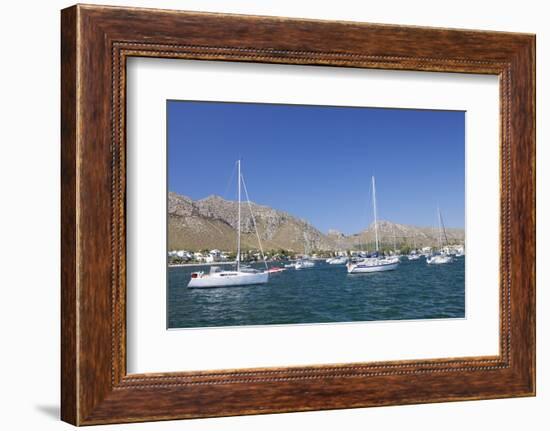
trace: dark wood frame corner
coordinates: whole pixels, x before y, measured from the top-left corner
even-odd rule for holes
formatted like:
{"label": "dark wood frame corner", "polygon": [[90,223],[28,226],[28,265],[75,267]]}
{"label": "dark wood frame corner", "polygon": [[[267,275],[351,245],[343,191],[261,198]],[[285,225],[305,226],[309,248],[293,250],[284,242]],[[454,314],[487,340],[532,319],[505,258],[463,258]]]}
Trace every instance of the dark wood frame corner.
{"label": "dark wood frame corner", "polygon": [[[61,97],[62,240],[61,419],[76,425],[375,406],[535,395],[535,35],[274,18],[79,5],[62,10],[61,45],[62,92]],[[446,358],[435,360],[344,364],[321,366],[126,375],[125,326],[125,96],[126,59],[132,56],[370,68],[493,74],[500,76],[501,164],[500,355],[493,357]]]}

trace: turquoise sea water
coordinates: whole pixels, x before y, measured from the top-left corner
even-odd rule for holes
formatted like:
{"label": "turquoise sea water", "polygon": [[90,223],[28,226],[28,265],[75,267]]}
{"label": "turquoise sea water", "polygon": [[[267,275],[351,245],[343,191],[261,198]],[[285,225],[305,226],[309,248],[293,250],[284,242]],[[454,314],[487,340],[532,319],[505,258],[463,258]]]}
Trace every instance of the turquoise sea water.
{"label": "turquoise sea water", "polygon": [[[315,268],[299,270],[289,269],[280,273],[270,274],[269,283],[262,285],[224,288],[196,289],[187,288],[191,272],[199,270],[208,271],[208,267],[185,266],[168,268],[168,328],[186,328],[251,325],[321,323],[443,318],[465,318],[465,257],[457,258],[450,264],[428,265],[423,257],[416,261],[403,260],[395,271],[366,274],[348,274],[344,265],[331,265],[317,261]],[[282,266],[281,262],[269,266]]]}

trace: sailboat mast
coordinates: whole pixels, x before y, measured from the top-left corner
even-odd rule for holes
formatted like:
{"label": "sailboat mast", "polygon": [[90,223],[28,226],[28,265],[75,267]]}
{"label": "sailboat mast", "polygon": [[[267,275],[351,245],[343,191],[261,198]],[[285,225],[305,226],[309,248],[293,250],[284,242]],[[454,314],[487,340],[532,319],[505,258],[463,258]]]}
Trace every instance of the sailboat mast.
{"label": "sailboat mast", "polygon": [[439,230],[438,241],[439,247],[441,250],[442,246],[442,233],[441,218],[441,214],[439,206],[437,207],[438,217],[438,232]]}
{"label": "sailboat mast", "polygon": [[238,215],[237,238],[237,271],[241,270],[240,269],[241,242],[241,161],[239,160],[237,161],[238,175]]}
{"label": "sailboat mast", "polygon": [[445,227],[445,225],[440,211],[440,217],[442,229],[443,237],[445,240],[445,245],[448,246],[449,244]]}
{"label": "sailboat mast", "polygon": [[375,234],[375,240],[376,250],[374,251],[378,252],[379,250],[379,242],[378,233],[377,216],[376,197],[375,180],[374,176],[372,176],[372,180],[373,198],[373,210],[374,214]]}

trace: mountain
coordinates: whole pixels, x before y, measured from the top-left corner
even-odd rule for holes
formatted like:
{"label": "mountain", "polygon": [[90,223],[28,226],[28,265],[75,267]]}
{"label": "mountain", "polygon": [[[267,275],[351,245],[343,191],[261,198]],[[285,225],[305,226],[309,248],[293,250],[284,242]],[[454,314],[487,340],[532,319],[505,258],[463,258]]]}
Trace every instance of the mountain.
{"label": "mountain", "polygon": [[[236,234],[238,215],[238,202],[230,201],[214,195],[200,200],[194,201],[187,197],[169,191],[168,200],[168,249],[186,249],[192,251],[215,248],[234,252],[236,248]],[[285,212],[253,203],[243,202],[241,206],[241,245],[243,249],[258,249],[258,244],[254,227],[253,213],[264,250],[279,249],[291,250],[295,252],[309,252],[313,250],[330,250],[334,248],[334,243],[326,236],[306,221],[295,217]]]}
{"label": "mountain", "polygon": [[[398,247],[405,245],[420,247],[437,245],[439,233],[437,227],[421,227],[410,225],[399,224],[384,220],[378,220],[379,243],[381,247],[386,246],[393,247],[394,239]],[[337,246],[347,249],[356,248],[362,248],[373,249],[375,242],[375,235],[374,222],[368,228],[358,233],[347,236],[341,234],[337,237],[329,232],[329,236],[336,242]],[[464,243],[464,230],[456,228],[445,228],[448,244]]]}
{"label": "mountain", "polygon": [[[375,240],[374,225],[356,234],[346,235],[336,230],[330,230],[324,234],[306,221],[293,216],[285,212],[251,202],[250,206],[244,201],[241,206],[241,244],[243,249],[258,249],[258,244],[254,227],[255,220],[264,250],[284,249],[300,253],[318,250],[373,249]],[[238,214],[238,203],[214,195],[196,201],[184,196],[169,191],[168,200],[168,250],[183,249],[194,251],[216,248],[227,251],[236,251],[236,234]],[[394,223],[382,220],[378,222],[380,244],[389,246],[393,244],[394,232],[397,245],[413,245],[415,240],[418,247],[437,244],[438,230],[432,227],[419,227]],[[464,229],[447,229],[447,236],[450,243],[464,241]]]}

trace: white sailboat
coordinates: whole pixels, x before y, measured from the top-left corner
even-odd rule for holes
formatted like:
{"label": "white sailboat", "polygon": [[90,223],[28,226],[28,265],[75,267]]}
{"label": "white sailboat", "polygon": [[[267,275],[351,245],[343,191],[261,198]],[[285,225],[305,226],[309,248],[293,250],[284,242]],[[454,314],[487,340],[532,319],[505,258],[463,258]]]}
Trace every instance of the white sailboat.
{"label": "white sailboat", "polygon": [[[237,160],[238,180],[238,212],[236,270],[222,270],[220,267],[212,266],[209,273],[202,271],[192,273],[191,278],[188,284],[187,288],[201,288],[228,287],[263,284],[268,282],[269,276],[261,243],[251,206],[246,185],[241,174],[241,161]],[[262,258],[266,267],[266,271],[260,271],[249,267],[241,266],[241,184],[243,185],[259,245]]]}
{"label": "white sailboat", "polygon": [[413,250],[408,256],[408,260],[412,261],[420,259],[421,255],[417,253],[417,252]]}
{"label": "white sailboat", "polygon": [[444,254],[436,254],[438,255],[434,255],[427,258],[427,263],[430,264],[442,264],[451,263],[452,261],[452,256]]}
{"label": "white sailboat", "polygon": [[414,248],[410,252],[408,255],[408,260],[412,261],[415,260],[419,260],[421,256],[422,255],[418,253],[416,243],[416,233],[415,231],[413,238],[413,244]]}
{"label": "white sailboat", "polygon": [[451,263],[453,260],[451,255],[443,251],[443,240],[442,235],[444,235],[446,244],[447,246],[447,238],[440,210],[438,206],[437,210],[438,216],[438,228],[439,230],[438,241],[440,252],[437,254],[427,257],[426,261],[429,264],[442,264]]}
{"label": "white sailboat", "polygon": [[306,258],[302,259],[299,259],[294,265],[295,269],[301,269],[310,268],[315,266],[315,262]]}
{"label": "white sailboat", "polygon": [[348,273],[369,273],[393,270],[397,268],[399,264],[399,257],[395,256],[391,257],[379,257],[379,250],[378,229],[377,218],[376,193],[374,175],[372,181],[374,223],[375,231],[375,239],[376,251],[372,256],[360,260],[356,262],[349,262],[347,265],[347,269]]}
{"label": "white sailboat", "polygon": [[347,257],[343,256],[338,256],[340,257],[335,257],[327,259],[326,262],[327,263],[333,265],[337,265],[346,264],[348,260]]}
{"label": "white sailboat", "polygon": [[303,233],[304,237],[304,255],[299,259],[295,262],[294,267],[296,270],[311,268],[315,266],[315,261],[314,261],[310,258],[308,254],[309,246],[309,241],[305,232]]}

